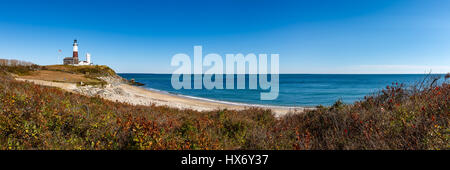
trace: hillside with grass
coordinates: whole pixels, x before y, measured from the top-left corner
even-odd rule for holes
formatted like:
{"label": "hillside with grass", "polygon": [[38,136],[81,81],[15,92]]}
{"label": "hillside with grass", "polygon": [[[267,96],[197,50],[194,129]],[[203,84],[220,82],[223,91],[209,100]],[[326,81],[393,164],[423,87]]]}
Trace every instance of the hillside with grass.
{"label": "hillside with grass", "polygon": [[51,65],[41,66],[27,62],[20,61],[16,60],[10,60],[0,59],[0,66],[3,71],[10,73],[15,77],[30,80],[40,80],[53,82],[70,83],[74,83],[78,85],[98,85],[102,86],[108,83],[101,78],[109,77],[121,79],[112,69],[107,66],[101,65],[71,66],[73,65]]}
{"label": "hillside with grass", "polygon": [[5,150],[30,149],[94,149],[98,150],[111,149],[242,149],[315,149],[365,149],[448,150],[450,146],[449,142],[450,104],[450,74],[442,78],[444,83],[437,83],[436,78],[431,78],[414,86],[408,87],[395,83],[381,91],[353,104],[344,104],[339,101],[329,107],[320,106],[301,114],[292,114],[277,118],[270,110],[250,109],[241,111],[221,110],[202,112],[191,110],[182,110],[161,106],[137,106],[109,101],[98,97],[89,97],[69,92],[56,88],[37,85],[28,82],[16,81],[13,76],[18,74],[27,75],[38,70],[55,71],[73,74],[81,73],[96,76],[112,75],[113,71],[104,68],[102,72],[93,71],[89,68],[79,68],[52,66],[37,69],[30,65],[17,71],[16,66],[0,66],[0,149]]}

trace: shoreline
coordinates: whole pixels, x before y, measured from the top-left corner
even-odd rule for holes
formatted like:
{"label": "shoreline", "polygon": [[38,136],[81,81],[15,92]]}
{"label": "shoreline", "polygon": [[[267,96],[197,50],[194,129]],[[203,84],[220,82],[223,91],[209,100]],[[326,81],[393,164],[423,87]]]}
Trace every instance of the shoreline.
{"label": "shoreline", "polygon": [[249,103],[245,103],[228,101],[213,99],[206,98],[202,97],[191,96],[182,94],[174,93],[169,92],[156,89],[140,87],[141,88],[154,92],[164,94],[190,99],[203,101],[216,103],[223,104],[240,106],[253,107],[272,108],[287,108],[291,109],[306,108],[315,108],[312,106],[291,106],[273,105],[253,104]]}
{"label": "shoreline", "polygon": [[179,94],[174,94],[156,89],[155,90],[121,83],[117,78],[105,77],[101,78],[109,83],[104,87],[93,86],[89,85],[83,86],[78,86],[74,83],[56,82],[16,77],[15,79],[19,81],[28,81],[40,85],[56,87],[60,88],[64,90],[88,96],[100,96],[101,98],[116,102],[129,103],[127,104],[149,106],[153,105],[160,106],[164,106],[181,109],[190,109],[200,111],[209,111],[225,109],[232,110],[242,110],[252,108],[270,109],[277,117],[285,115],[289,113],[301,113],[305,110],[315,109],[312,107],[299,107],[267,105],[250,104],[234,102],[223,101],[198,97]]}

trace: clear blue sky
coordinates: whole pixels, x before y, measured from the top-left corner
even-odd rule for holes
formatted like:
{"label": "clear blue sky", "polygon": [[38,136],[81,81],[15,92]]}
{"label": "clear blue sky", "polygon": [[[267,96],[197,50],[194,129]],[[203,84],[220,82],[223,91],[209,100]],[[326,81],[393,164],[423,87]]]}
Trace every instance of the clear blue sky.
{"label": "clear blue sky", "polygon": [[94,63],[109,65],[118,72],[163,73],[171,73],[175,68],[170,66],[171,57],[178,53],[193,54],[193,45],[203,45],[203,54],[215,52],[224,56],[228,53],[280,53],[280,73],[423,73],[427,71],[440,72],[450,72],[450,1],[446,0],[324,0],[304,1],[298,0],[288,1],[244,0],[222,1],[218,0],[204,1],[173,1],[169,0],[153,1],[131,1],[60,0],[46,1],[0,0],[0,58],[12,58],[29,61],[39,64],[50,64],[61,63],[62,58],[58,54],[58,49],[62,49],[64,56],[71,56],[72,41],[76,37],[79,41],[79,49],[83,59],[86,52],[91,53]]}

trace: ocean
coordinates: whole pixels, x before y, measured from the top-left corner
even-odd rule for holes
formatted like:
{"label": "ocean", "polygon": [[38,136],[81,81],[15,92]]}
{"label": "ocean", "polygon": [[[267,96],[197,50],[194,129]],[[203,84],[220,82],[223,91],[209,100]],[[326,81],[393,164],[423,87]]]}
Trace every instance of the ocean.
{"label": "ocean", "polygon": [[[408,85],[421,81],[428,75],[424,74],[280,74],[279,79],[279,95],[277,99],[273,100],[260,100],[260,92],[268,92],[268,90],[256,89],[236,89],[232,90],[226,89],[214,89],[210,90],[204,89],[183,89],[177,90],[172,87],[171,82],[171,74],[146,74],[120,73],[119,75],[127,79],[135,79],[135,81],[146,84],[142,87],[148,89],[176,95],[181,95],[186,97],[199,98],[210,100],[237,103],[265,105],[286,106],[313,106],[322,105],[327,106],[331,105],[340,99],[345,103],[352,103],[378,91],[393,83],[401,83]],[[246,75],[246,85],[248,88],[248,75]],[[224,88],[226,79],[224,76]],[[440,75],[442,79],[445,75]]]}

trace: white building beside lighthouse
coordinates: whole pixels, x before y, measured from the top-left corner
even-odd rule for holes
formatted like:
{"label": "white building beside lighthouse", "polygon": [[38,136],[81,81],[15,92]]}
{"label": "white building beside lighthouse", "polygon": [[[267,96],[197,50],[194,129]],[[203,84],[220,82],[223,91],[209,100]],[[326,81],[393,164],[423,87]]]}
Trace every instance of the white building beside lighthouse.
{"label": "white building beside lighthouse", "polygon": [[92,56],[88,53],[86,53],[86,61],[81,61],[77,64],[80,65],[92,65],[90,58]]}

